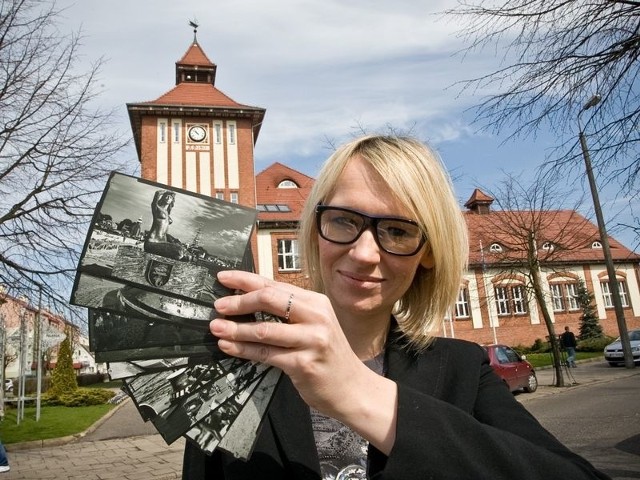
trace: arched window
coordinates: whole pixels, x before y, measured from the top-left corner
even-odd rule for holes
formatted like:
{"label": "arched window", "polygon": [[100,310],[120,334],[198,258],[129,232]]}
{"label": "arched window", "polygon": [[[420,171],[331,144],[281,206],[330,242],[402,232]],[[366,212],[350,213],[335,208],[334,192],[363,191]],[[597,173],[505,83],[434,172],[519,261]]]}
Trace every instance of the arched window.
{"label": "arched window", "polygon": [[593,249],[602,249],[602,245],[600,241],[596,240],[597,241],[593,241],[591,247]]}
{"label": "arched window", "polygon": [[552,242],[548,241],[547,241],[543,243],[542,248],[543,250],[552,251],[554,250],[555,246]]}
{"label": "arched window", "polygon": [[490,246],[490,252],[494,252],[499,253],[503,251],[503,250],[502,246],[498,243],[492,243]]}
{"label": "arched window", "polygon": [[283,180],[279,183],[277,188],[299,188],[297,184],[293,181],[289,179],[285,179],[287,180]]}

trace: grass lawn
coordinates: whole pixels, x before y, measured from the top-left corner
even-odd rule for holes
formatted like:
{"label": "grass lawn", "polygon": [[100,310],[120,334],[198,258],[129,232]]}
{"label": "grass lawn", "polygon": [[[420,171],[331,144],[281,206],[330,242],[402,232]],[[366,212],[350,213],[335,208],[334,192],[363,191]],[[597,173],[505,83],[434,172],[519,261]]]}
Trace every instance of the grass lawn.
{"label": "grass lawn", "polygon": [[[550,353],[530,353],[525,355],[527,360],[536,368],[552,365],[552,358]],[[603,352],[582,352],[578,351],[576,355],[576,360],[580,360],[599,357],[603,358]]]}
{"label": "grass lawn", "polygon": [[24,416],[17,425],[17,408],[5,408],[5,414],[4,421],[0,422],[0,436],[2,443],[7,444],[29,441],[56,438],[79,433],[85,430],[115,406],[111,404],[77,407],[53,406],[42,406],[40,410],[40,420],[36,421],[36,407],[25,407]]}

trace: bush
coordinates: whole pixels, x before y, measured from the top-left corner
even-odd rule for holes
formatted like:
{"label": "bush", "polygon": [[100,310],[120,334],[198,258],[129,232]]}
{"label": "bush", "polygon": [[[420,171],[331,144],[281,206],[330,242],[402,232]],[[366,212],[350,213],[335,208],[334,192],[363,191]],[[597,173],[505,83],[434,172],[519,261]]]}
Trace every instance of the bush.
{"label": "bush", "polygon": [[42,401],[44,405],[51,406],[63,406],[72,407],[96,405],[107,403],[115,394],[112,390],[103,389],[79,388],[71,392],[64,393],[58,396],[48,392],[42,396]]}
{"label": "bush", "polygon": [[591,338],[584,340],[579,340],[577,343],[577,350],[587,352],[601,352],[604,350],[605,346],[613,342],[616,339],[613,337],[606,336],[602,336],[597,338]]}

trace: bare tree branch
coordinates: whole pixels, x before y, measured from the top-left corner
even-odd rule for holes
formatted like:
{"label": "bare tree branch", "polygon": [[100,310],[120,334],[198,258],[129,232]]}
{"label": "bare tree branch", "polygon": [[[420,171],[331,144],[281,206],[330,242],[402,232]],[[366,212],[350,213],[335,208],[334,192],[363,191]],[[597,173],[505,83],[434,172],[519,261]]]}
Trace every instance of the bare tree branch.
{"label": "bare tree branch", "polygon": [[73,278],[77,259],[82,248],[87,227],[109,172],[124,167],[116,162],[117,156],[128,142],[125,136],[114,129],[113,111],[105,111],[95,105],[99,93],[96,89],[102,63],[100,59],[85,72],[78,72],[77,67],[81,38],[80,34],[61,34],[56,23],[59,13],[54,2],[40,0],[22,0],[0,3],[0,195],[3,200],[0,210],[0,282],[13,295],[30,297],[41,288],[48,301],[61,309],[67,308],[70,283]]}
{"label": "bare tree branch", "polygon": [[479,105],[477,119],[484,129],[508,132],[510,137],[535,135],[544,127],[557,133],[559,144],[552,161],[558,169],[577,164],[581,159],[577,139],[577,118],[586,100],[598,92],[603,100],[597,107],[589,110],[590,117],[586,119],[595,170],[610,182],[617,181],[623,194],[637,196],[640,191],[640,158],[638,151],[640,140],[640,61],[640,2],[612,0],[461,0],[458,7],[444,13],[465,21],[459,35],[470,43],[461,53],[469,55],[489,47],[502,48],[502,67],[483,76],[462,81],[458,84],[462,89],[482,93],[491,89],[499,92],[486,94]]}

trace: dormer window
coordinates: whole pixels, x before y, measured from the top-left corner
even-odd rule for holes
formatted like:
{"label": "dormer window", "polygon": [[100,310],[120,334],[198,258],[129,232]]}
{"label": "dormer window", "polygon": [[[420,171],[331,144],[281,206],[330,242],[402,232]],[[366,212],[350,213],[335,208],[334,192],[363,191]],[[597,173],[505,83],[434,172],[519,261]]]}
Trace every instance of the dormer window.
{"label": "dormer window", "polygon": [[544,242],[542,246],[542,249],[548,251],[553,251],[555,247],[555,246],[552,242],[546,241],[548,242]]}
{"label": "dormer window", "polygon": [[503,251],[503,250],[502,246],[498,243],[492,243],[489,248],[490,252],[499,253]]}
{"label": "dormer window", "polygon": [[602,245],[600,241],[597,240],[592,242],[591,247],[593,249],[602,249]]}
{"label": "dormer window", "polygon": [[287,180],[284,180],[279,183],[277,188],[281,188],[285,189],[290,188],[299,188],[297,184],[293,181],[289,179],[285,179]]}

